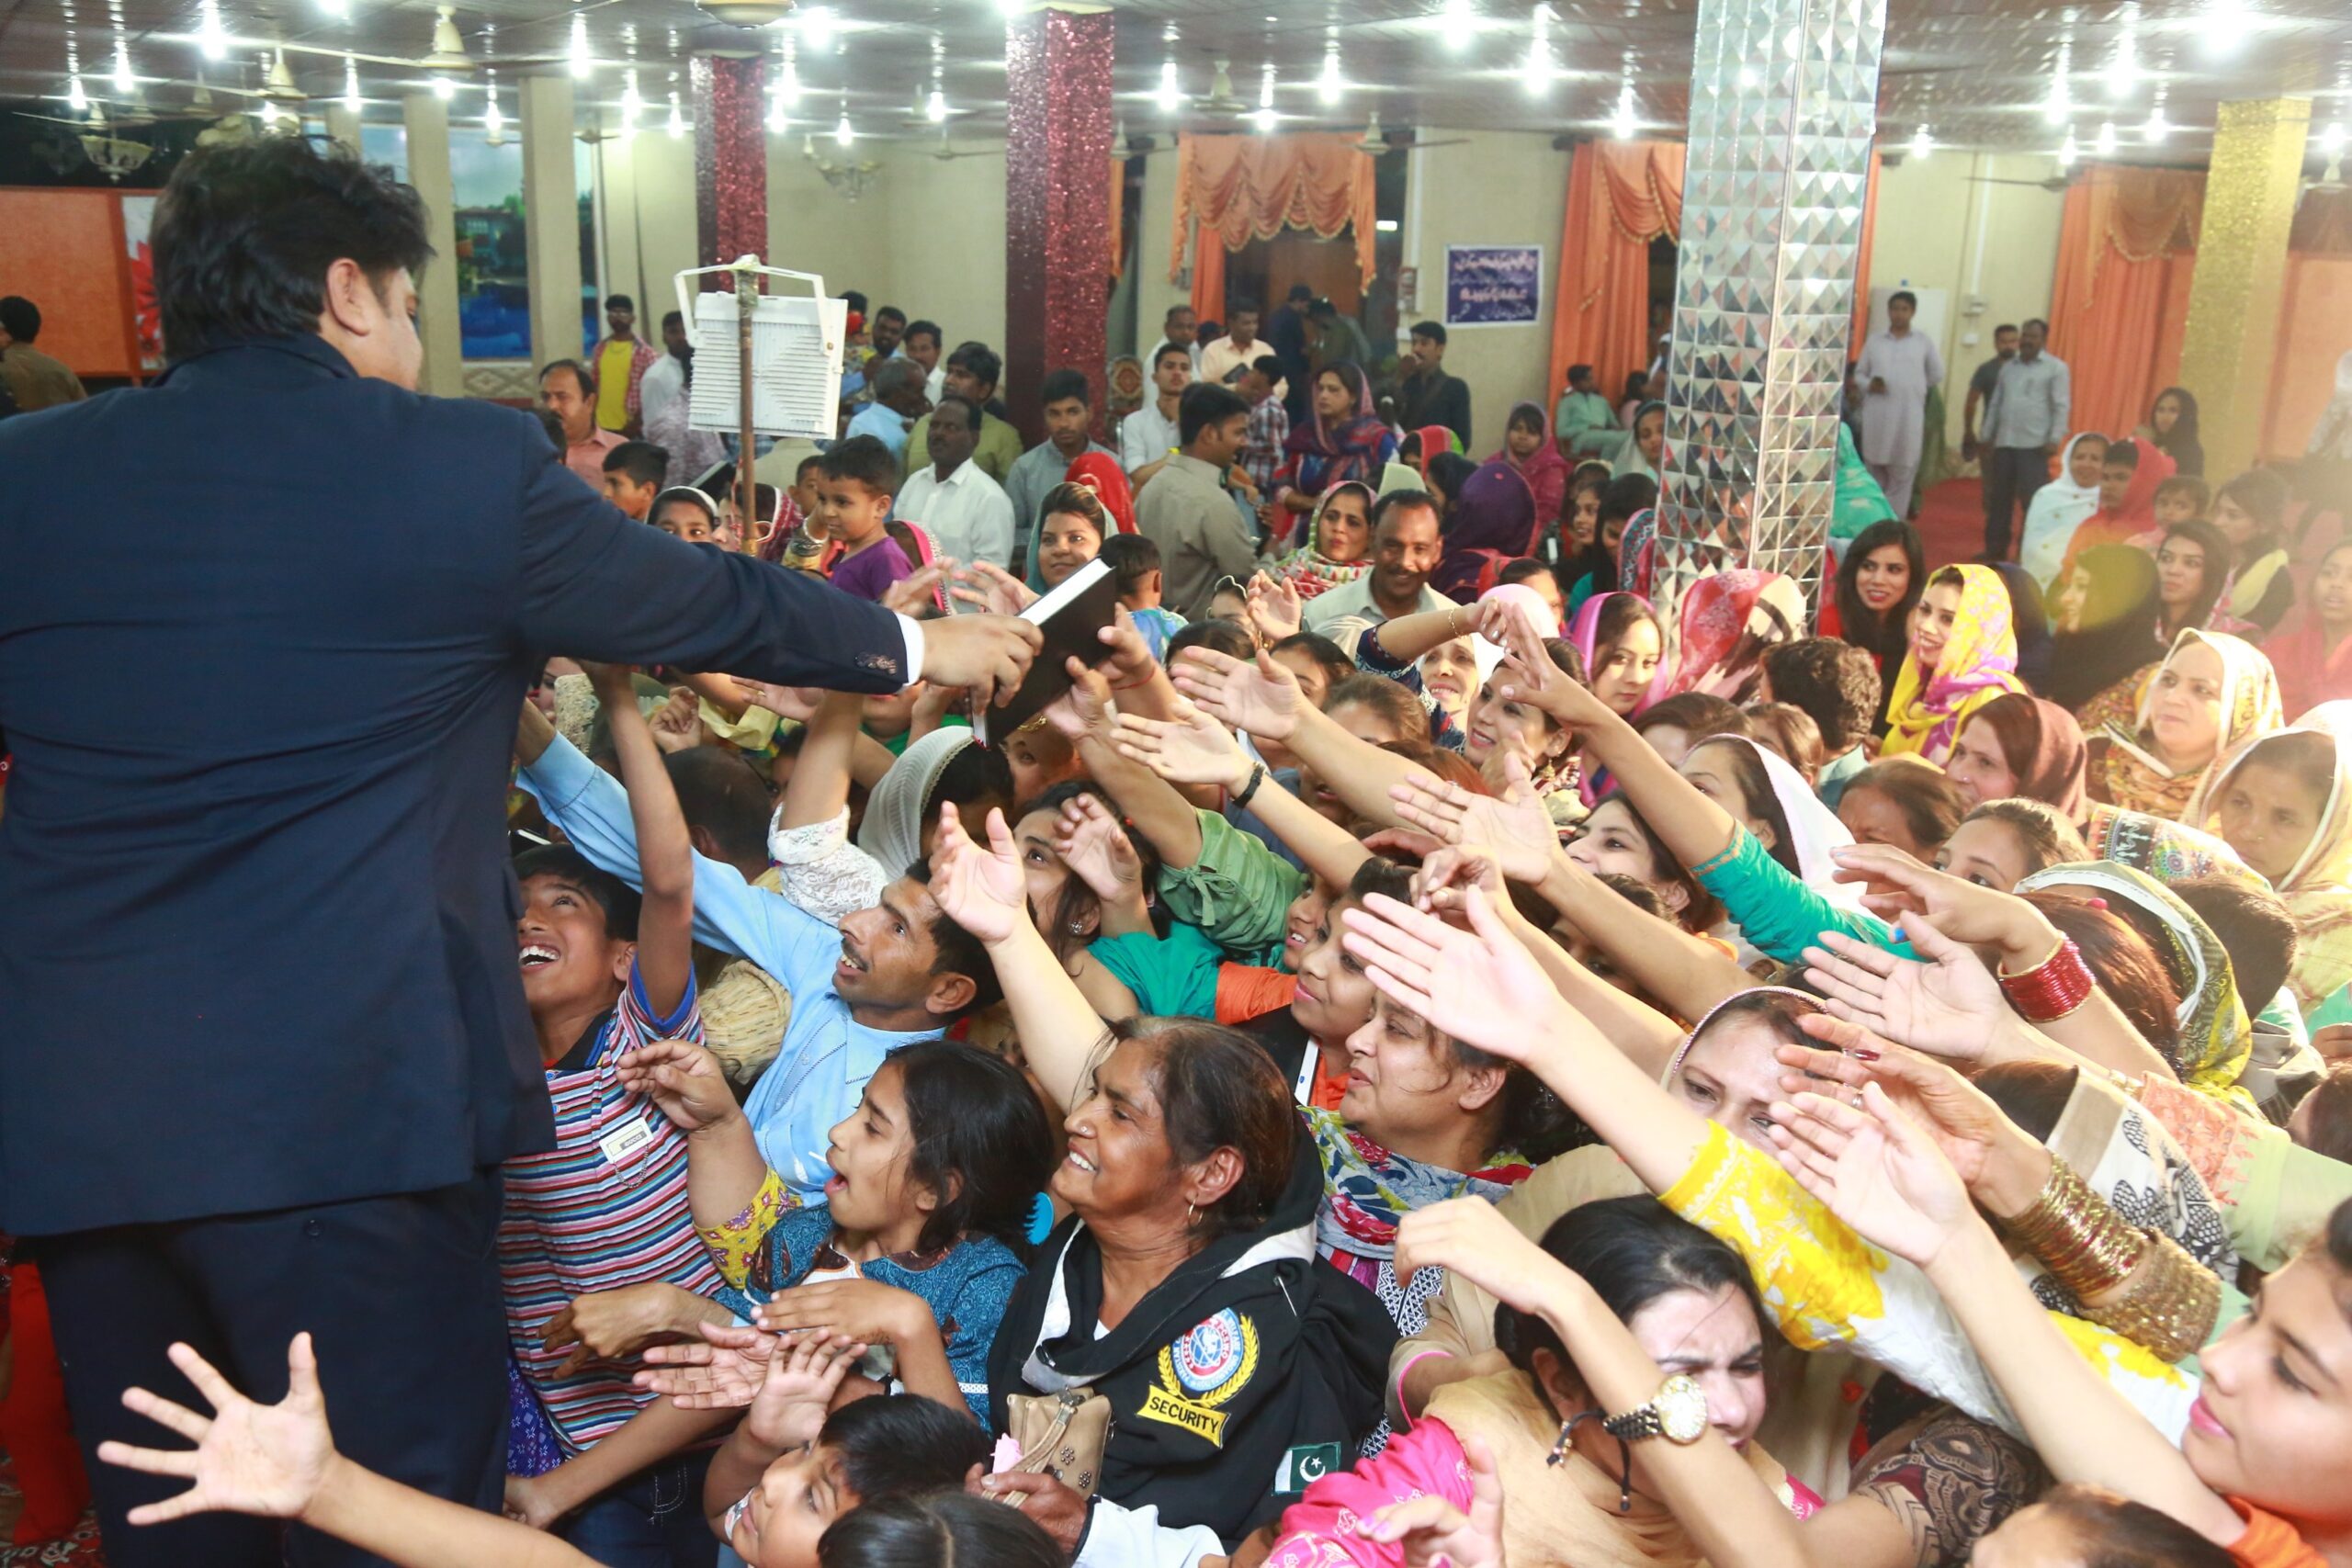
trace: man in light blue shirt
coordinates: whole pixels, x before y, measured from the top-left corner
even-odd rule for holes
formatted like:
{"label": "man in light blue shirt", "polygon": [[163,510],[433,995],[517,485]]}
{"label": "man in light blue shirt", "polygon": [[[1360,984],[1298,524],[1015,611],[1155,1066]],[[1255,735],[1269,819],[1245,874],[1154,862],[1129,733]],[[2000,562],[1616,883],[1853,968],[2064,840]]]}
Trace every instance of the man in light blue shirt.
{"label": "man in light blue shirt", "polygon": [[2002,367],[1985,405],[1980,438],[1986,525],[1984,560],[2006,560],[2012,539],[2012,513],[2029,511],[2033,496],[2050,478],[2050,464],[2067,436],[2071,412],[2070,373],[2065,364],[2044,352],[2048,324],[2038,319],[2026,321],[2020,330],[2018,356]]}
{"label": "man in light blue shirt", "polygon": [[[929,891],[922,863],[884,888],[878,904],[848,916],[837,930],[778,895],[754,888],[733,867],[697,854],[695,858],[695,940],[747,959],[778,980],[792,996],[791,1015],[778,1055],[752,1088],[744,1106],[763,1158],[804,1203],[822,1201],[831,1129],[856,1108],[867,1080],[894,1047],[929,1037],[1001,995],[984,948],[941,912]],[[637,886],[642,886],[626,789],[560,736],[521,772],[520,782],[589,862]]]}
{"label": "man in light blue shirt", "polygon": [[1039,392],[1048,438],[1026,452],[1012,465],[1002,486],[1014,509],[1013,571],[1041,592],[1045,585],[1037,574],[1036,558],[1038,525],[1045,498],[1062,482],[1071,464],[1087,452],[1118,456],[1091,438],[1091,391],[1083,372],[1063,368],[1047,374]]}
{"label": "man in light blue shirt", "polygon": [[912,422],[929,410],[923,391],[924,377],[921,367],[909,360],[886,360],[876,363],[871,371],[873,400],[848,423],[844,438],[864,434],[876,436],[902,462]]}

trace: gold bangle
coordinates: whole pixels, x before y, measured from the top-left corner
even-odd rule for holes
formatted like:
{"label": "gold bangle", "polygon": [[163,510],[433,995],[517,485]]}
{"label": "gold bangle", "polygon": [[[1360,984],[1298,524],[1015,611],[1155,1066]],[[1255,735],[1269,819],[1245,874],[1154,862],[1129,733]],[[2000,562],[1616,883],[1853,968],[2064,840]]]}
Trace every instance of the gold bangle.
{"label": "gold bangle", "polygon": [[2042,1262],[2052,1276],[2082,1300],[2109,1292],[2127,1279],[2147,1247],[2145,1238],[2122,1222],[2111,1206],[2099,1198],[2064,1160],[2053,1156],[2049,1179],[2031,1207],[2005,1224],[2010,1235]]}
{"label": "gold bangle", "polygon": [[2140,1262],[2115,1299],[2086,1309],[2092,1320],[2125,1336],[2167,1362],[2176,1362],[2199,1350],[2211,1332],[2221,1305],[2221,1280],[2166,1235],[2150,1230],[2142,1233],[2147,1245]]}

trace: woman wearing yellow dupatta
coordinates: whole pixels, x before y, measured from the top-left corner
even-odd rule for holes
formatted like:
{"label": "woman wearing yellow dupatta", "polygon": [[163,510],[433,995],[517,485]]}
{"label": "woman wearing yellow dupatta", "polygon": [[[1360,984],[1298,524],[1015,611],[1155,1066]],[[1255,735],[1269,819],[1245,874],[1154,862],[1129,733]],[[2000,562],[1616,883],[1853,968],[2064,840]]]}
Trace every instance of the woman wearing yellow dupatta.
{"label": "woman wearing yellow dupatta", "polygon": [[2183,630],[2141,694],[2132,725],[2112,722],[2089,738],[2088,789],[2093,800],[2182,822],[2193,822],[2197,799],[2211,764],[2253,737],[2283,725],[2274,671],[2260,651],[2235,637],[2190,628]]}
{"label": "woman wearing yellow dupatta", "polygon": [[1916,754],[1940,767],[1948,759],[1962,726],[1975,711],[2005,694],[2026,691],[2016,672],[2017,652],[2008,592],[1999,575],[1988,566],[1949,566],[1934,573],[1912,615],[1909,649],[1897,675],[1888,711],[1890,727],[1879,755]]}
{"label": "woman wearing yellow dupatta", "polygon": [[2300,1010],[2307,1014],[2352,977],[2352,738],[2329,726],[2330,710],[2352,706],[2331,703],[2291,728],[2261,737],[2214,768],[2194,819],[2217,830],[2247,864],[2267,878],[2295,919],[2301,940],[2289,984]]}

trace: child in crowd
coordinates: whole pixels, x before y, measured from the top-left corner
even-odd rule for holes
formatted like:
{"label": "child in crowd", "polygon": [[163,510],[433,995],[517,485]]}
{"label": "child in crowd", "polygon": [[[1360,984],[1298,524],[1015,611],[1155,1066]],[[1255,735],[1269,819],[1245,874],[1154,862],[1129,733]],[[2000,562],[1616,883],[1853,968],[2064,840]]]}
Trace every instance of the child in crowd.
{"label": "child in crowd", "polygon": [[717,542],[721,536],[718,509],[709,497],[699,490],[684,486],[666,489],[654,497],[648,516],[654,527],[689,543]]}
{"label": "child in crowd", "polygon": [[2168,528],[2179,523],[2206,519],[2211,504],[2211,490],[2202,479],[2176,475],[2160,481],[2154,497],[2154,518],[2160,528]]}
{"label": "child in crowd", "polygon": [[836,445],[820,459],[815,509],[809,513],[805,535],[786,547],[785,562],[806,570],[824,571],[838,588],[859,598],[878,602],[891,584],[911,575],[912,567],[900,547],[888,536],[888,525],[899,479],[899,465],[886,446],[872,436],[855,436]]}
{"label": "child in crowd", "polygon": [[[644,866],[642,897],[566,845],[533,849],[514,863],[525,905],[516,932],[524,993],[538,1039],[556,1128],[551,1152],[514,1156],[504,1165],[505,1209],[498,1241],[511,1351],[523,1375],[513,1410],[519,1451],[549,1427],[565,1459],[550,1472],[510,1482],[509,1508],[534,1523],[553,1524],[587,1550],[635,1548],[659,1555],[669,1534],[654,1501],[659,1491],[698,1486],[710,1454],[679,1454],[715,1425],[707,1416],[678,1410],[634,1387],[616,1359],[639,1347],[605,1330],[582,1299],[644,1285],[681,1313],[728,1320],[709,1300],[719,1281],[690,1223],[685,1135],[651,1116],[643,1092],[622,1079],[623,1055],[658,1038],[701,1038],[693,958],[694,875],[688,831],[672,783],[624,666],[587,667],[611,733]],[[539,739],[548,721],[527,704],[519,721],[527,737]],[[690,1544],[663,1561],[708,1563]]]}
{"label": "child in crowd", "polygon": [[647,521],[653,500],[662,488],[670,456],[663,447],[646,441],[626,441],[612,448],[604,457],[602,489],[604,495],[635,521]]}
{"label": "child in crowd", "polygon": [[[860,1346],[831,1336],[811,1336],[790,1347],[755,1330],[710,1329],[760,1373],[736,1398],[717,1399],[704,1390],[699,1368],[658,1374],[686,1403],[707,1410],[749,1405],[742,1420],[711,1461],[699,1516],[683,1515],[713,1548],[722,1539],[750,1568],[840,1568],[827,1540],[833,1523],[870,1502],[962,1487],[977,1477],[987,1455],[983,1432],[960,1412],[910,1394],[861,1399],[827,1413]],[[192,1451],[102,1444],[101,1458],[131,1470],[190,1478],[190,1489],[133,1517],[140,1524],[220,1509],[295,1520],[404,1568],[595,1568],[597,1559],[519,1523],[415,1491],[350,1461],[335,1450],[310,1335],[302,1334],[288,1348],[289,1392],[277,1405],[258,1406],[187,1345],[173,1348],[174,1359],[215,1412],[204,1416],[140,1389],[126,1394],[137,1406],[198,1445]]]}
{"label": "child in crowd", "polygon": [[1185,626],[1185,618],[1162,605],[1163,572],[1160,552],[1155,541],[1142,534],[1115,534],[1102,540],[1100,556],[1114,572],[1118,597],[1155,660],[1165,660],[1168,639]]}
{"label": "child in crowd", "polygon": [[[895,1050],[868,1081],[857,1108],[831,1130],[822,1201],[802,1208],[760,1155],[750,1124],[709,1051],[675,1040],[655,1042],[628,1057],[621,1068],[691,1140],[691,1192],[696,1222],[726,1281],[718,1304],[778,1332],[823,1328],[888,1352],[866,1365],[913,1393],[951,1404],[964,1400],[978,1421],[987,1421],[987,1363],[997,1323],[1026,1269],[1011,1248],[1025,1242],[1035,1202],[1058,1153],[1054,1131],[1020,1070],[997,1057],[954,1042],[924,1041]],[[743,1369],[743,1352],[712,1343],[668,1351],[660,1360]]]}

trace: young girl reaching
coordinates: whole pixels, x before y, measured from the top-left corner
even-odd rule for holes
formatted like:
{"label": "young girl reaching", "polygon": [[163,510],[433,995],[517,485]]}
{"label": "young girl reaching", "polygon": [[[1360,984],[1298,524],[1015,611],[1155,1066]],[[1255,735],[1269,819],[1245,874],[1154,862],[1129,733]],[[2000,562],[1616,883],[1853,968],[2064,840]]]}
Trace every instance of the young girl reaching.
{"label": "young girl reaching", "polygon": [[762,1162],[748,1122],[707,1049],[662,1040],[626,1057],[622,1068],[691,1137],[690,1191],[696,1224],[726,1280],[719,1304],[775,1330],[828,1329],[892,1351],[890,1373],[909,1391],[951,1404],[962,1402],[985,1419],[986,1364],[997,1321],[1025,1269],[1014,1254],[1058,1150],[1043,1109],[1018,1069],[993,1055],[952,1042],[928,1040],[899,1048],[873,1076],[855,1111],[831,1130],[824,1203],[797,1209],[782,1179]]}

